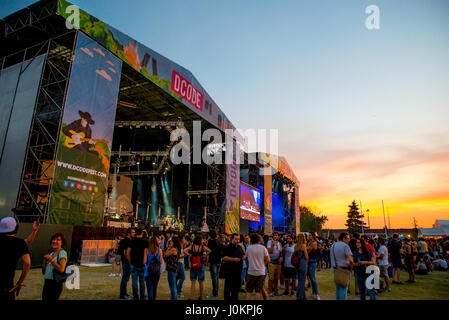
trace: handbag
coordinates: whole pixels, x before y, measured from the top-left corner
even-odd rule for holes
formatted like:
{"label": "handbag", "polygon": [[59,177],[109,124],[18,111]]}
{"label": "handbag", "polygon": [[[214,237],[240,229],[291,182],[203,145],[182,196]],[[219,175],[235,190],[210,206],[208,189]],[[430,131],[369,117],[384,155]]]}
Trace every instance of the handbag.
{"label": "handbag", "polygon": [[334,246],[330,249],[333,253],[336,269],[334,275],[334,280],[335,284],[341,287],[345,288],[348,286],[350,274],[350,271],[342,268],[338,266],[336,256],[335,258]]}
{"label": "handbag", "polygon": [[[68,273],[66,273],[67,263],[66,266],[63,272],[58,272],[53,266],[53,279],[54,279],[56,283],[60,284],[65,282],[70,275],[74,273],[74,269],[70,274]],[[57,258],[57,262],[59,265],[59,252],[56,258]]]}

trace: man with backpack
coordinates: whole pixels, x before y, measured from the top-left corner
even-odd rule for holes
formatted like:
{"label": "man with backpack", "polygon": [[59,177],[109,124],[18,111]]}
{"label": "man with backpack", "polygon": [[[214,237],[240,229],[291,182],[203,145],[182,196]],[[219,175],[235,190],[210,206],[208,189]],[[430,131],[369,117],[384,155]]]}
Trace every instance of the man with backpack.
{"label": "man with backpack", "polygon": [[221,262],[221,256],[222,246],[220,240],[217,239],[217,232],[213,229],[210,233],[210,238],[208,242],[207,246],[211,251],[209,257],[209,261],[210,273],[212,284],[213,289],[212,295],[207,297],[217,297],[219,289],[219,274]]}
{"label": "man with backpack", "polygon": [[225,269],[223,273],[225,276],[224,301],[238,301],[238,296],[240,287],[244,253],[243,250],[239,244],[240,240],[240,235],[234,233],[231,238],[231,243],[224,248],[223,253],[223,263],[222,267]]}

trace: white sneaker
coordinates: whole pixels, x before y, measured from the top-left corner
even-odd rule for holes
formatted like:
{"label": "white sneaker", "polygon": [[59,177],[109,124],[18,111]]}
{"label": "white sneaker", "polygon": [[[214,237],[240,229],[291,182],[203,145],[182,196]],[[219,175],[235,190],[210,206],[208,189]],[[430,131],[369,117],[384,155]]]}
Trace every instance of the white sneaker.
{"label": "white sneaker", "polygon": [[107,276],[112,277],[116,276],[114,275],[116,274],[111,273]]}
{"label": "white sneaker", "polygon": [[315,299],[316,297],[316,300],[321,300],[319,296],[320,295],[316,295]]}

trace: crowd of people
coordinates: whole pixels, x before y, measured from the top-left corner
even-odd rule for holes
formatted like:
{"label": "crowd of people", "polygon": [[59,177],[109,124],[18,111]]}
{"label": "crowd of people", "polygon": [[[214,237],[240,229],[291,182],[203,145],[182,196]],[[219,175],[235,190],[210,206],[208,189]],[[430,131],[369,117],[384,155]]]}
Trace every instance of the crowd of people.
{"label": "crowd of people", "polygon": [[[279,296],[296,296],[297,300],[313,299],[320,300],[316,272],[325,269],[332,269],[339,274],[346,269],[347,279],[346,286],[335,284],[335,295],[337,300],[345,300],[350,292],[350,279],[352,274],[354,279],[354,293],[364,301],[368,295],[373,301],[382,292],[391,292],[391,284],[402,284],[400,277],[403,270],[408,272],[409,278],[406,283],[415,284],[415,274],[426,274],[435,270],[447,271],[449,244],[448,239],[432,240],[401,238],[396,234],[391,238],[361,236],[356,234],[352,239],[348,233],[343,233],[335,240],[321,238],[312,233],[302,233],[297,236],[292,234],[281,234],[275,230],[272,236],[262,236],[258,234],[244,235],[232,235],[220,234],[213,230],[206,234],[202,232],[155,232],[148,235],[149,240],[158,244],[158,250],[148,251],[148,239],[143,246],[138,244],[141,230],[129,229],[126,238],[119,243],[117,253],[121,258],[124,271],[121,282],[120,299],[132,299],[125,291],[130,275],[132,279],[133,299],[145,299],[144,280],[150,274],[147,270],[142,278],[136,270],[136,265],[140,268],[145,265],[154,272],[153,293],[148,292],[147,299],[157,299],[157,284],[162,270],[166,268],[168,282],[172,299],[184,298],[183,287],[186,276],[186,270],[190,270],[190,287],[189,300],[204,299],[204,284],[207,265],[213,290],[206,298],[218,297],[220,278],[224,279],[224,300],[237,301],[240,293],[246,293],[245,298],[250,300],[255,293],[255,299],[266,299]],[[376,289],[366,288],[366,280],[369,275],[366,271],[371,264],[378,267],[381,280],[380,287]],[[154,258],[157,253],[157,268],[149,268],[150,262]],[[195,295],[197,281],[199,286],[199,295]],[[310,287],[310,295],[305,294]]]}
{"label": "crowd of people", "polygon": [[[401,273],[404,269],[409,275],[406,283],[411,284],[416,282],[415,274],[425,275],[436,270],[447,271],[448,265],[449,239],[411,239],[395,235],[391,238],[361,236],[356,234],[352,237],[346,232],[341,233],[337,239],[323,239],[312,233],[284,234],[274,231],[271,236],[254,233],[249,235],[229,235],[212,230],[207,233],[203,232],[154,231],[130,227],[106,256],[112,266],[112,273],[108,276],[120,276],[119,299],[156,300],[161,274],[166,271],[171,300],[184,299],[184,291],[190,300],[219,297],[219,279],[224,279],[223,297],[227,301],[237,301],[241,292],[245,299],[267,299],[280,296],[295,296],[297,300],[315,299],[320,301],[319,286],[316,275],[317,271],[333,269],[336,300],[345,300],[350,293],[351,275],[354,280],[354,293],[364,301],[368,295],[374,301],[379,293],[391,292],[393,285],[401,285]],[[25,239],[16,238],[19,223],[13,218],[5,218],[0,221],[0,246],[6,250],[5,257],[0,264],[0,300],[13,300],[20,292],[31,266],[28,246],[34,241],[40,225],[35,222],[32,233]],[[64,235],[58,232],[51,237],[49,254],[44,255],[42,265],[43,283],[42,300],[56,300],[60,297],[65,279],[64,274],[68,261],[67,253],[64,249],[66,242]],[[372,265],[377,266],[381,280],[379,288],[366,287],[367,267]],[[15,270],[18,260],[22,261],[22,273],[14,285]],[[205,295],[205,280],[211,280],[212,292]],[[190,281],[190,291],[183,290],[188,270]],[[131,278],[132,296],[126,290]]]}

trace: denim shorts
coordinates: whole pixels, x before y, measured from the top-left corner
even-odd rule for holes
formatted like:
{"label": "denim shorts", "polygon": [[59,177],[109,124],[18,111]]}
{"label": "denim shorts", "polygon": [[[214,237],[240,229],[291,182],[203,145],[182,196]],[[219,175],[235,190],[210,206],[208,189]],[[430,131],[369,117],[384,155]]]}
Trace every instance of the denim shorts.
{"label": "denim shorts", "polygon": [[190,281],[196,281],[203,282],[205,279],[205,266],[200,267],[202,268],[196,270],[190,269]]}

